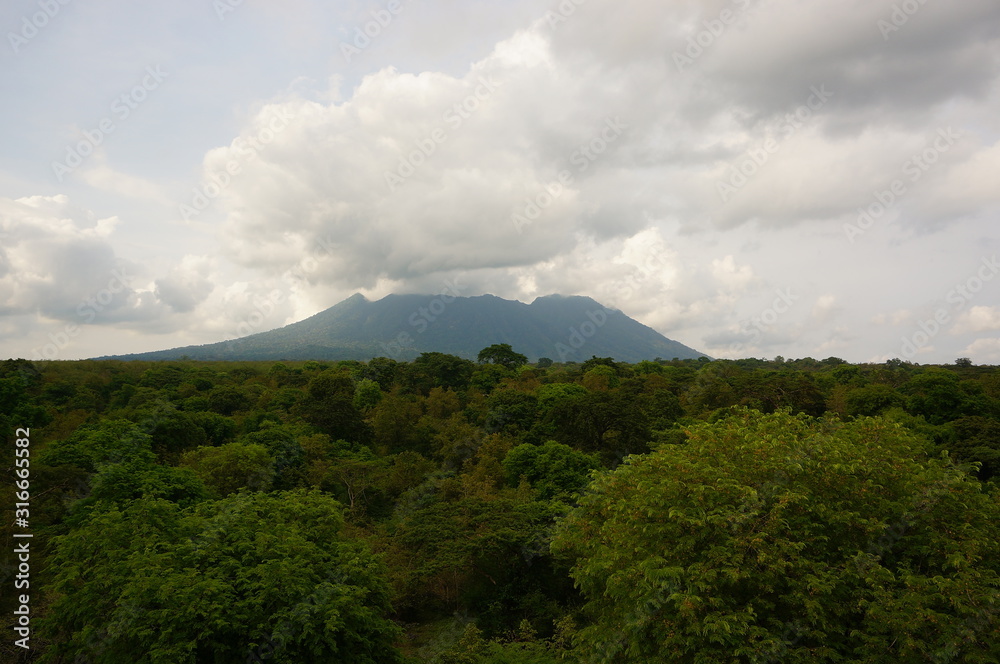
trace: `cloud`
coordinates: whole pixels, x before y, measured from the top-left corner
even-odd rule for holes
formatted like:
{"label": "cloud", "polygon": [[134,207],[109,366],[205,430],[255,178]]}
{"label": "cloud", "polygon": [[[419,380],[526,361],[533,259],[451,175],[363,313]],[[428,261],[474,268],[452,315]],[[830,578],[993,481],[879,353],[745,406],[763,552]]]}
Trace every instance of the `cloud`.
{"label": "cloud", "polygon": [[873,317],[872,321],[875,325],[882,326],[888,325],[895,326],[899,326],[913,321],[915,315],[912,311],[903,309],[888,313],[881,313]]}
{"label": "cloud", "polygon": [[950,330],[952,334],[973,333],[979,333],[989,331],[1000,331],[1000,307],[980,306],[974,306],[959,316]]}
{"label": "cloud", "polygon": [[166,276],[156,280],[155,292],[159,300],[179,313],[186,313],[191,311],[208,297],[214,289],[214,285],[209,278],[209,274],[211,267],[211,259],[203,256],[185,256],[181,263]]}
{"label": "cloud", "polygon": [[[205,24],[197,34],[199,49],[218,28],[236,54],[279,52],[267,60],[210,58],[194,69],[180,57],[168,69],[176,82],[128,128],[150,144],[132,144],[123,133],[103,146],[66,185],[65,194],[121,218],[74,207],[64,195],[0,201],[0,311],[20,322],[32,317],[78,321],[80,305],[107,288],[112,270],[124,268],[130,279],[93,321],[129,333],[176,335],[161,345],[208,341],[277,326],[316,313],[352,293],[439,292],[458,277],[464,296],[488,292],[525,301],[544,293],[587,294],[714,356],[726,356],[737,343],[741,354],[820,353],[865,345],[858,355],[892,354],[950,288],[970,250],[992,252],[1000,197],[992,175],[1000,166],[1000,8],[990,0],[924,4],[896,30],[885,31],[897,0],[867,2],[722,0],[670,2],[501,3],[509,16],[463,31],[470,8],[410,6],[349,64],[338,46],[372,16],[366,4],[337,8],[296,0],[311,21],[294,21],[278,10],[245,6],[219,26]],[[176,220],[178,199],[165,206],[166,191],[195,204],[183,182],[199,158],[203,177],[197,190],[212,203],[166,240],[171,258],[155,258],[143,225]],[[973,341],[956,335],[995,331],[988,314],[969,312],[934,343],[947,354]],[[790,287],[801,302],[767,324],[776,292]],[[879,205],[886,209],[864,233],[847,238],[845,228]],[[191,43],[173,33],[144,52],[150,58]],[[147,159],[151,148],[173,153],[174,162]],[[0,183],[32,191],[23,180],[1,174]],[[89,112],[105,111],[103,91]]]}
{"label": "cloud", "polygon": [[[552,26],[544,19],[502,41],[462,76],[430,71],[414,74],[388,68],[366,75],[350,95],[325,104],[293,96],[265,106],[241,137],[205,156],[205,173],[220,172],[275,113],[288,118],[287,125],[247,163],[222,196],[231,259],[278,274],[299,260],[303,248],[319,240],[333,244],[335,256],[314,277],[316,283],[373,290],[379,282],[419,280],[442,271],[518,268],[554,260],[584,242],[629,237],[645,229],[647,218],[674,219],[687,228],[781,227],[813,222],[847,223],[872,201],[878,188],[904,176],[904,162],[937,138],[924,124],[957,122],[973,101],[996,94],[1000,16],[991,3],[972,2],[956,12],[925,6],[899,34],[883,40],[876,22],[893,11],[888,1],[860,8],[830,1],[819,4],[679,3],[664,7],[631,1],[632,12],[600,3],[587,4]],[[965,132],[962,145],[938,154],[933,172],[922,172],[890,214],[915,226],[946,223],[1000,201],[985,183],[998,143]],[[669,55],[726,9],[746,6],[740,25],[729,27],[687,71],[678,71]],[[778,147],[730,200],[721,200],[718,187],[770,139]],[[966,181],[965,196],[951,195],[947,183]],[[608,133],[608,121],[622,128]],[[934,78],[925,77],[930,59]]]}
{"label": "cloud", "polygon": [[[574,89],[578,84],[552,71],[547,42],[539,35],[523,32],[503,43],[461,78],[430,72],[413,75],[387,69],[366,77],[348,101],[328,106],[299,99],[263,109],[259,119],[276,112],[292,119],[228,187],[222,200],[229,213],[228,235],[233,258],[243,265],[256,265],[280,273],[300,258],[302,248],[320,240],[335,246],[334,255],[316,279],[370,288],[380,279],[410,279],[438,271],[531,265],[560,254],[577,231],[602,239],[640,230],[643,219],[622,186],[623,174],[594,175],[598,163],[613,163],[615,146],[627,128],[613,118],[566,108],[586,102]],[[206,156],[205,172],[219,172],[225,163],[238,161],[246,136]]]}
{"label": "cloud", "polygon": [[835,295],[829,294],[824,294],[817,299],[811,311],[811,317],[817,321],[825,323],[829,322],[841,309],[837,303]]}
{"label": "cloud", "polygon": [[754,278],[752,268],[745,265],[741,266],[737,266],[733,255],[728,255],[721,259],[712,260],[712,272],[714,277],[733,291],[739,291],[745,289],[747,285],[751,283]]}
{"label": "cloud", "polygon": [[3,255],[0,282],[0,312],[9,315],[37,313],[52,319],[72,321],[79,318],[77,311],[90,298],[102,295],[109,300],[102,305],[110,313],[126,307],[131,290],[126,283],[114,293],[107,292],[110,283],[116,280],[115,272],[127,267],[117,257],[108,240],[118,222],[114,217],[99,219],[92,212],[72,205],[65,195],[48,197],[38,196],[16,199],[0,199],[0,230],[3,234]]}
{"label": "cloud", "polygon": [[81,180],[95,189],[106,191],[122,196],[145,199],[165,204],[170,203],[170,199],[159,185],[146,179],[115,170],[108,165],[106,155],[102,148],[97,148],[90,161],[78,173]]}
{"label": "cloud", "polygon": [[202,257],[186,257],[166,275],[158,279],[151,275],[151,268],[119,255],[112,244],[118,221],[117,217],[99,218],[91,211],[74,205],[66,195],[0,199],[0,235],[4,241],[0,253],[0,313],[10,317],[38,316],[60,329],[68,325],[116,326],[125,329],[150,332],[170,331],[191,323],[172,316],[173,312],[189,313],[211,293],[213,288],[208,260]]}
{"label": "cloud", "polygon": [[992,363],[993,364],[1000,364],[1000,338],[980,338],[968,345],[962,352],[962,356],[972,358],[975,363],[982,364]]}

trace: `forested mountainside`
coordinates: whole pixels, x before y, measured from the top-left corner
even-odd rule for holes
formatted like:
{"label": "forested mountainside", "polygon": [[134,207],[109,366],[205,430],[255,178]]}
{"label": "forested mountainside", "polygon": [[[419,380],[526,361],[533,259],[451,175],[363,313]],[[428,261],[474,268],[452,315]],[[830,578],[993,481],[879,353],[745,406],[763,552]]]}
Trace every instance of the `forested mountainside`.
{"label": "forested mountainside", "polygon": [[223,342],[98,359],[176,360],[181,359],[242,361],[251,360],[367,360],[382,356],[399,361],[413,360],[423,352],[442,352],[473,360],[481,349],[494,344],[510,344],[533,361],[545,357],[560,361],[584,361],[593,354],[631,363],[658,358],[698,359],[701,353],[667,337],[614,309],[608,308],[588,297],[552,295],[537,298],[529,304],[488,295],[469,297],[450,295],[389,295],[373,303],[357,293],[334,306],[304,320],[277,329],[254,333],[262,328],[271,304],[265,303],[234,331],[239,337]]}

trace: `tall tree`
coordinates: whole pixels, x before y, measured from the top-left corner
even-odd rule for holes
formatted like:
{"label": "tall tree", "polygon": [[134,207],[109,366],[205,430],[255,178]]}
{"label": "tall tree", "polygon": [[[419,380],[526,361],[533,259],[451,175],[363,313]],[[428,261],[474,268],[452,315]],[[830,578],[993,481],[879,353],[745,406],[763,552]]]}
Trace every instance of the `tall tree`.
{"label": "tall tree", "polygon": [[576,558],[572,574],[587,598],[591,625],[581,631],[579,646],[598,662],[839,662],[998,661],[1000,591],[1000,503],[979,482],[945,460],[927,457],[927,442],[885,420],[862,419],[847,424],[778,412],[768,415],[743,409],[729,418],[691,428],[687,444],[665,446],[648,455],[635,458],[595,481],[579,506],[561,525],[554,547]]}
{"label": "tall tree", "polygon": [[390,607],[385,571],[362,545],[344,537],[340,504],[318,492],[298,491],[274,494],[246,493],[184,509],[164,500],[139,499],[125,508],[96,514],[87,524],[56,540],[54,562],[56,599],[42,629],[52,645],[40,661],[50,664],[86,661],[115,663],[138,662],[165,664],[333,661],[360,664],[398,663],[402,660],[392,644],[400,631],[387,617]]}
{"label": "tall tree", "polygon": [[501,344],[494,344],[481,350],[478,354],[477,359],[479,363],[489,363],[498,364],[509,369],[515,369],[528,363],[528,358],[524,355],[513,350],[510,344],[503,343]]}

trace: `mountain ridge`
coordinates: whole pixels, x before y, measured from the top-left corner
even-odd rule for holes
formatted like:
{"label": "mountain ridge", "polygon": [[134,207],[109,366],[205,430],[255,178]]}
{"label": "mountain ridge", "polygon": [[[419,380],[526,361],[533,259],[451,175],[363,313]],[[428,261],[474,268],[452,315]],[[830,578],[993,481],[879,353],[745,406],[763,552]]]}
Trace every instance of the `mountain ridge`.
{"label": "mountain ridge", "polygon": [[357,292],[337,304],[300,321],[278,328],[221,342],[124,355],[106,356],[98,359],[155,360],[195,359],[201,360],[367,360],[380,355],[405,362],[424,352],[439,351],[474,360],[480,349],[496,343],[507,343],[533,361],[545,356],[558,361],[582,361],[594,355],[630,362],[646,359],[698,358],[705,355],[587,296],[550,294],[536,297],[529,304],[488,294],[478,296],[390,294],[374,302]]}

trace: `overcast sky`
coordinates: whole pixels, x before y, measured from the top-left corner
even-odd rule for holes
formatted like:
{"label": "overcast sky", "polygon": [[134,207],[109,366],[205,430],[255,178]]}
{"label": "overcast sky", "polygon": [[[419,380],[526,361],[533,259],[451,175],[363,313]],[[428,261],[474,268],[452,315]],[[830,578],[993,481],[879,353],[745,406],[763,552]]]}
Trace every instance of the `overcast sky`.
{"label": "overcast sky", "polygon": [[589,296],[713,357],[841,357],[850,361],[1000,362],[1000,5],[994,0],[735,0],[407,0],[389,1],[253,0],[7,0],[0,8],[0,357],[71,359],[219,341],[299,321],[359,291],[372,300],[390,293],[489,293],[526,302],[549,293]]}

